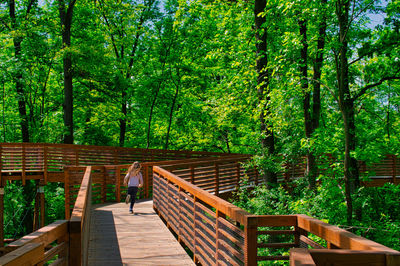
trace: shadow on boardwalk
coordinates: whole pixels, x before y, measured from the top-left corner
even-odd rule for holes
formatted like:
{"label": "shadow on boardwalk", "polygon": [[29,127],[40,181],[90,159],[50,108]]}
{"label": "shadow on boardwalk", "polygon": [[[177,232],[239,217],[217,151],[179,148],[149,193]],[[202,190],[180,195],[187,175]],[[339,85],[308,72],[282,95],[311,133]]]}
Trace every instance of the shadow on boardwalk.
{"label": "shadow on boardwalk", "polygon": [[124,203],[105,204],[93,205],[91,213],[91,224],[88,265],[190,265],[194,265],[194,263],[154,211],[152,207],[154,201],[150,200],[142,200],[135,203],[135,215],[129,214],[128,208],[129,206]]}

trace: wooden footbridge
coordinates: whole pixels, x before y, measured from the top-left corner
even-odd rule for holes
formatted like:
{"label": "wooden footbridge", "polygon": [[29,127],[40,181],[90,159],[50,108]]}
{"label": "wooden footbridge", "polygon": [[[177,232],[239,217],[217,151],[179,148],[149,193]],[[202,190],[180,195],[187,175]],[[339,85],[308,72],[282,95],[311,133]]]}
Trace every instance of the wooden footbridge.
{"label": "wooden footbridge", "polygon": [[[248,159],[248,155],[199,152],[188,152],[68,145],[34,144],[0,144],[1,187],[0,192],[0,221],[3,225],[3,206],[4,186],[10,181],[36,179],[42,186],[49,182],[63,182],[65,190],[65,218],[44,227],[44,195],[39,188],[35,213],[39,217],[41,228],[32,233],[4,246],[4,234],[2,225],[0,229],[1,252],[0,265],[195,265],[256,265],[278,260],[286,260],[292,265],[400,265],[400,253],[377,243],[304,215],[252,215],[222,199],[224,194],[235,189],[241,178],[247,177],[251,185],[257,185],[259,181],[256,169],[247,169],[241,164]],[[138,160],[143,162],[144,187],[140,195],[142,199],[136,205],[136,215],[131,215],[123,202],[127,189],[121,184],[130,162]]]}

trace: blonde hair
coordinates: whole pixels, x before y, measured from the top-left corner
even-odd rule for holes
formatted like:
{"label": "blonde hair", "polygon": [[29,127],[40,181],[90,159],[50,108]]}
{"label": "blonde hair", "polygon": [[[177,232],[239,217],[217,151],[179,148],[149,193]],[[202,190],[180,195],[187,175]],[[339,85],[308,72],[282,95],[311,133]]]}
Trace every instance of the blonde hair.
{"label": "blonde hair", "polygon": [[129,167],[128,172],[131,176],[135,176],[139,174],[141,168],[141,164],[137,161],[136,161]]}

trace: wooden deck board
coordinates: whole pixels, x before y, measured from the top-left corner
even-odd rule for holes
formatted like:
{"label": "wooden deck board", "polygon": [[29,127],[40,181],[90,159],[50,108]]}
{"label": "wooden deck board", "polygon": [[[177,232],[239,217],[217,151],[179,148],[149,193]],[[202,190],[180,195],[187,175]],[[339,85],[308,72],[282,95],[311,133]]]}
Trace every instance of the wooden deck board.
{"label": "wooden deck board", "polygon": [[91,212],[91,224],[88,261],[90,265],[191,265],[195,265],[192,260],[154,211],[152,207],[153,203],[150,199],[146,201],[138,201],[135,205],[135,215],[129,214],[128,207],[125,203],[103,204],[93,205]]}

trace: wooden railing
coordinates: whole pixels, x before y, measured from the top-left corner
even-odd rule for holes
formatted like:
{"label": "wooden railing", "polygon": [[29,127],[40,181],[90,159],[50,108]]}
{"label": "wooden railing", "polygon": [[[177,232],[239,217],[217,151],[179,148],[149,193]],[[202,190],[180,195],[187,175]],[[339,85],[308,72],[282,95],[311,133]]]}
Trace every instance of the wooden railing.
{"label": "wooden railing", "polygon": [[[64,166],[75,166],[116,165],[129,164],[135,161],[148,162],[193,158],[219,156],[228,155],[225,153],[190,151],[183,151],[152,149],[128,148],[101,146],[94,146],[63,144],[29,143],[0,143],[0,171],[4,180],[9,179],[21,179],[24,185],[27,178],[38,178],[33,175],[43,175],[44,182],[63,182],[63,175],[62,173]],[[20,175],[13,175],[17,173]]]}
{"label": "wooden railing", "polygon": [[[358,161],[359,172],[361,176],[369,177],[368,181],[363,181],[364,186],[381,186],[388,182],[396,184],[400,184],[400,158],[395,155],[384,155],[379,161],[379,162],[367,164],[362,161]],[[284,170],[278,174],[278,182],[289,182],[295,179],[302,178],[305,176],[306,168],[306,157],[302,157],[283,164]],[[317,159],[317,163],[321,174],[334,177],[335,175],[334,171],[332,171],[332,165],[342,163],[328,154]]]}
{"label": "wooden railing", "polygon": [[70,248],[69,265],[87,265],[88,257],[89,234],[90,232],[90,213],[92,198],[92,166],[87,166],[85,172],[80,188],[71,217],[69,221],[69,242]]}
{"label": "wooden railing", "polygon": [[240,156],[229,156],[217,158],[204,158],[193,160],[189,162],[179,162],[171,161],[168,163],[159,163],[158,165],[185,180],[208,192],[218,195],[222,193],[235,190],[239,186],[239,182],[244,178],[247,178],[248,182],[253,186],[259,184],[258,171],[254,168],[246,169],[245,164],[250,158],[250,156],[242,155]]}
{"label": "wooden railing", "polygon": [[[171,172],[177,168],[170,165],[168,170],[157,166],[153,168],[154,193],[153,197],[154,207],[157,212],[165,221],[168,227],[176,233],[178,240],[190,249],[194,256],[194,260],[204,265],[255,265],[259,262],[273,260],[290,260],[291,265],[326,265],[321,262],[322,254],[327,254],[328,259],[340,253],[338,261],[347,265],[363,265],[361,264],[352,264],[356,258],[375,256],[374,265],[400,265],[400,253],[377,243],[355,235],[342,229],[304,215],[252,215],[241,209],[206,191]],[[311,247],[315,250],[297,249],[301,247]],[[325,246],[316,242],[326,242]],[[304,260],[298,259],[306,255]],[[291,248],[290,257],[288,255]]]}
{"label": "wooden railing", "polygon": [[11,243],[4,248],[6,254],[0,257],[0,265],[42,265],[47,262],[50,265],[87,265],[88,246],[90,227],[91,189],[91,173],[92,169],[89,165],[85,170],[80,187],[70,220],[59,220],[28,235],[18,240]]}
{"label": "wooden railing", "polygon": [[40,265],[51,261],[53,265],[64,265],[68,263],[69,236],[68,221],[66,220],[59,220],[30,234],[25,236],[22,238],[11,243],[4,248],[6,253],[6,254],[0,257],[0,265],[34,265],[38,264]]}
{"label": "wooden railing", "polygon": [[[159,162],[143,162],[143,172],[145,184],[143,196],[153,195],[155,209],[177,235],[179,241],[185,245],[193,252],[195,261],[205,265],[255,265],[259,262],[271,260],[290,260],[291,265],[320,265],[322,258],[328,258],[333,261],[349,261],[369,259],[379,265],[400,265],[400,253],[376,243],[315,219],[302,215],[259,216],[250,214],[243,210],[218,197],[222,193],[236,188],[240,180],[247,176],[250,184],[258,184],[259,178],[255,169],[245,169],[243,163],[250,157],[243,155],[229,155],[223,158],[203,158],[208,154],[197,154],[202,158],[162,161],[161,154],[158,158]],[[69,265],[87,264],[88,239],[90,227],[90,206],[92,202],[120,202],[126,191],[122,181],[132,159],[123,164],[80,166],[83,152],[73,149],[70,155],[64,150],[59,160],[73,157],[77,166],[67,166],[63,169],[56,169],[62,176],[61,180],[65,182],[66,204],[66,216],[68,220],[58,221],[18,240],[11,243],[3,249],[7,254],[0,258],[0,265],[18,265],[27,262],[40,264],[47,262],[55,264],[68,262]],[[33,167],[35,161],[26,155],[35,151],[34,147],[21,145],[24,154],[6,162],[15,163],[13,170],[23,172],[40,169]],[[43,160],[43,165],[52,165],[51,160]],[[0,163],[3,168],[4,153],[2,153]],[[47,153],[42,155],[47,158],[52,157]],[[103,159],[92,159],[99,163]],[[6,170],[12,173],[11,167]],[[2,152],[5,147],[0,145]]]}
{"label": "wooden railing", "polygon": [[[151,196],[153,189],[152,169],[154,165],[163,165],[174,169],[181,177],[202,187],[217,195],[221,192],[232,191],[238,187],[240,179],[246,176],[256,185],[258,182],[257,171],[254,169],[246,170],[242,163],[249,159],[249,156],[228,155],[218,159],[209,157],[205,158],[190,159],[170,161],[148,162],[142,163],[142,172],[144,181],[144,185],[139,194],[139,198],[148,198]],[[130,165],[116,165],[92,166],[92,186],[93,188],[92,199],[94,203],[119,202],[125,198],[127,189],[123,184],[123,180]],[[69,219],[71,211],[74,205],[86,167],[82,166],[66,166],[64,169],[65,207],[65,218]],[[218,173],[218,179],[213,179],[216,170]]]}

